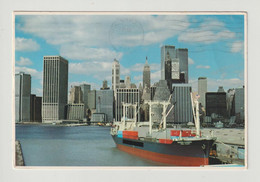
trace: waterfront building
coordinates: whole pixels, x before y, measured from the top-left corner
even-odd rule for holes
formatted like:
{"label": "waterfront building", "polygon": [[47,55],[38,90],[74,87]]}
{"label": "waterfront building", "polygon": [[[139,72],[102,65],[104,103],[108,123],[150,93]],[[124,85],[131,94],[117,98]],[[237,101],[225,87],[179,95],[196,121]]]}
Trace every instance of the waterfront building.
{"label": "waterfront building", "polygon": [[43,82],[43,87],[42,110],[42,119],[44,123],[55,122],[59,122],[66,117],[65,114],[65,106],[67,105],[68,99],[68,61],[64,58],[60,56],[44,56]]}
{"label": "waterfront building", "polygon": [[79,86],[75,86],[71,88],[69,98],[69,104],[74,104],[74,103],[78,104],[79,103],[83,103],[83,92],[81,91],[81,87]]}
{"label": "waterfront building", "polygon": [[205,106],[205,94],[207,91],[207,78],[205,77],[199,77],[198,80],[198,95],[200,96],[198,100],[200,104],[201,103],[204,108]]}
{"label": "waterfront building", "polygon": [[107,122],[112,122],[113,120],[113,90],[97,90],[96,93],[96,113],[103,113],[107,116],[105,118]]}
{"label": "waterfront building", "polygon": [[179,65],[180,73],[183,73],[184,75],[184,82],[182,83],[188,83],[188,49],[186,48],[180,48],[176,49],[176,58],[180,59],[179,60]]}
{"label": "waterfront building", "polygon": [[83,120],[84,116],[84,104],[82,103],[71,103],[66,105],[67,116],[67,120]]}
{"label": "waterfront building", "polygon": [[[140,102],[140,94],[139,89],[135,88],[118,88],[116,91],[115,108],[115,120],[120,122],[123,115],[123,107],[122,102],[126,103],[137,104],[137,108],[139,108]],[[128,115],[130,118],[134,117],[133,114],[134,113],[132,109],[132,108],[128,110]],[[137,120],[140,121],[140,116],[138,113]]]}
{"label": "waterfront building", "polygon": [[119,89],[120,83],[120,64],[118,60],[114,59],[114,61],[112,67],[112,90],[115,92],[118,87]]}
{"label": "waterfront building", "polygon": [[206,95],[206,116],[210,116],[213,117],[212,119],[220,117],[227,117],[227,110],[226,93],[224,92],[207,92]]}
{"label": "waterfront building", "polygon": [[87,118],[87,109],[89,108],[88,105],[88,94],[91,89],[91,85],[87,84],[82,84],[80,85],[83,96],[82,99],[83,99],[84,107],[84,118]]}
{"label": "waterfront building", "polygon": [[96,108],[96,90],[90,90],[88,93],[88,106],[90,110],[95,110]]}
{"label": "waterfront building", "polygon": [[245,113],[244,115],[245,109],[244,94],[245,91],[244,87],[242,88],[237,88],[235,89],[234,102],[235,102],[234,106],[235,110],[235,114],[238,118],[237,119],[241,121],[241,122],[245,120]]}
{"label": "waterfront building", "polygon": [[106,122],[107,120],[107,115],[104,113],[93,113],[91,118],[91,122]]}
{"label": "waterfront building", "polygon": [[31,76],[30,74],[26,74],[23,72],[19,72],[21,73],[15,74],[15,122],[19,122],[30,121],[30,106],[31,88]]}
{"label": "waterfront building", "polygon": [[167,53],[169,53],[169,56],[172,61],[175,57],[176,58],[175,46],[169,45],[165,45],[161,47],[161,80],[165,80],[166,79],[165,74],[165,64],[167,57]]}
{"label": "waterfront building", "polygon": [[193,122],[192,103],[191,96],[192,88],[190,84],[173,84],[173,91],[172,98],[172,102],[174,105],[174,123],[180,123],[178,124],[184,123]]}
{"label": "waterfront building", "polygon": [[42,97],[38,97],[34,94],[31,94],[30,103],[30,120],[33,122],[42,122]]}

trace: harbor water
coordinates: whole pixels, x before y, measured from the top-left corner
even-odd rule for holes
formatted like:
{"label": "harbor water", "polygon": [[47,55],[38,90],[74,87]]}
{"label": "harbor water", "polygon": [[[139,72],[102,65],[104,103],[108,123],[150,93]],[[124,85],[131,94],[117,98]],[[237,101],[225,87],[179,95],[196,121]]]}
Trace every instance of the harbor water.
{"label": "harbor water", "polygon": [[52,125],[18,125],[16,127],[16,140],[20,141],[23,153],[24,161],[26,166],[161,166],[165,164],[157,163],[125,153],[117,149],[115,144],[110,134],[110,127],[88,126],[75,126],[71,127]]}

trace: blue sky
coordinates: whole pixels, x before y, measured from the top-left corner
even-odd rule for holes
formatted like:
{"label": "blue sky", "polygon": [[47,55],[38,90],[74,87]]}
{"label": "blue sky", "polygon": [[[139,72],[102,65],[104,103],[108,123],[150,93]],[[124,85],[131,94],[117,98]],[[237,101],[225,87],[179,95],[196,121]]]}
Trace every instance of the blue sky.
{"label": "blue sky", "polygon": [[142,81],[142,72],[146,55],[151,68],[151,73],[152,83],[156,82],[160,80],[160,47],[163,45],[173,45],[177,48],[188,48],[189,60],[189,83],[193,85],[193,90],[197,91],[197,77],[204,76],[208,78],[208,91],[216,91],[219,86],[224,86],[225,91],[230,88],[242,87],[244,83],[244,15],[133,15],[129,15],[15,15],[15,68],[16,72],[23,71],[32,75],[32,93],[42,96],[42,82],[43,56],[48,55],[60,55],[69,60],[69,85],[77,85],[83,83],[90,83],[93,88],[99,89],[104,79],[108,80],[109,85],[111,85],[111,73],[112,63],[115,58],[119,60],[121,65],[121,80],[127,75],[131,75],[131,81],[139,85]]}

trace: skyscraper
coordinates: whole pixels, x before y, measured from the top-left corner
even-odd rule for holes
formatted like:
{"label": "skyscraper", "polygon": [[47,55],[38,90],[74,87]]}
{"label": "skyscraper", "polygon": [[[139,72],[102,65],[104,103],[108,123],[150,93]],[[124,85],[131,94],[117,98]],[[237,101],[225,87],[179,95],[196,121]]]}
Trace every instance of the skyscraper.
{"label": "skyscraper", "polygon": [[169,52],[167,52],[167,54],[165,62],[165,79],[167,83],[168,88],[171,94],[172,90],[172,61],[170,57]]}
{"label": "skyscraper", "polygon": [[217,117],[224,117],[224,118],[228,116],[227,108],[226,93],[227,92],[207,92],[206,95],[206,116],[213,116],[214,118]]}
{"label": "skyscraper", "polygon": [[143,70],[143,90],[142,99],[145,100],[151,100],[151,86],[150,82],[151,84],[150,75],[150,67],[148,63],[147,57],[146,56],[146,60]]}
{"label": "skyscraper", "polygon": [[[129,88],[131,89],[125,88],[118,88],[116,92],[115,110],[115,120],[117,121],[121,121],[121,117],[123,116],[123,107],[122,102],[126,103],[137,104],[137,108],[139,107],[140,103],[140,94],[139,89],[135,88]],[[129,110],[129,116],[134,117],[133,114],[134,113],[133,110]],[[136,119],[139,121],[140,121],[140,119]],[[138,117],[139,118],[140,118],[139,114]]]}
{"label": "skyscraper", "polygon": [[150,72],[150,66],[149,66],[147,57],[146,56],[146,60],[143,70],[143,88],[145,88],[145,84],[147,88],[150,89],[151,85]]}
{"label": "skyscraper", "polygon": [[200,96],[198,100],[199,102],[200,103],[201,103],[203,107],[206,107],[205,102],[205,94],[207,91],[207,78],[205,77],[199,77],[198,80],[198,95]]}
{"label": "skyscraper", "polygon": [[67,104],[66,110],[67,118],[65,119],[74,120],[83,120],[85,112],[83,100],[83,93],[80,86],[75,86],[71,88],[69,98],[69,104]]}
{"label": "skyscraper", "polygon": [[42,112],[42,118],[44,123],[55,122],[59,122],[59,120],[65,119],[65,107],[67,103],[68,97],[68,61],[62,57],[60,56],[44,56],[44,60],[43,81],[43,89]]}
{"label": "skyscraper", "polygon": [[118,60],[114,59],[114,61],[112,67],[112,90],[115,92],[118,87],[119,89],[120,81],[120,64]]}
{"label": "skyscraper", "polygon": [[175,46],[167,45],[165,45],[161,47],[161,80],[165,80],[165,62],[167,58],[167,51],[169,54],[169,56],[172,61],[175,57],[176,58]]}
{"label": "skyscraper", "polygon": [[244,96],[244,91],[245,93],[244,89],[245,91],[244,87],[242,88],[236,88],[235,91],[235,98],[234,96],[235,101],[234,99],[235,105],[235,113],[240,121],[244,121],[245,120],[245,116],[244,111],[245,113]]}
{"label": "skyscraper", "polygon": [[77,103],[83,103],[83,92],[81,91],[81,87],[79,86],[75,86],[71,88],[69,98],[69,102],[70,104]]}
{"label": "skyscraper", "polygon": [[29,99],[31,99],[30,103],[31,101],[30,108],[30,118],[32,119],[29,119],[33,122],[42,122],[42,112],[41,114],[42,108],[42,97],[38,97],[34,94],[31,94],[31,98]]}
{"label": "skyscraper", "polygon": [[113,90],[108,89],[106,90],[97,90],[96,93],[96,103],[97,113],[104,113],[106,116],[107,122],[112,122],[113,120]]}
{"label": "skyscraper", "polygon": [[30,120],[30,106],[31,88],[31,75],[21,72],[17,74],[15,74],[15,122],[31,121]]}
{"label": "skyscraper", "polygon": [[179,48],[177,49],[176,50],[176,58],[180,59],[179,60],[179,65],[180,73],[184,73],[185,82],[183,83],[188,83],[188,49],[186,48]]}
{"label": "skyscraper", "polygon": [[192,89],[191,85],[187,84],[173,84],[173,91],[172,102],[175,103],[174,109],[174,123],[184,123],[193,122],[192,103],[191,98],[191,94]]}

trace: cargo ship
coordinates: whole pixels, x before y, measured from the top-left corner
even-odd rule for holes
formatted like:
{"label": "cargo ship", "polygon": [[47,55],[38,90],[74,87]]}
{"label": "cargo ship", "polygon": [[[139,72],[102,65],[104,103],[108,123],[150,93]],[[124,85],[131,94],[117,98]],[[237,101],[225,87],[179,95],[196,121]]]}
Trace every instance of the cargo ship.
{"label": "cargo ship", "polygon": [[[111,129],[111,135],[118,149],[131,154],[150,160],[172,166],[200,166],[209,165],[209,153],[216,139],[211,136],[202,136],[200,130],[198,103],[196,100],[196,112],[193,106],[193,112],[195,124],[195,129],[186,129],[166,128],[166,109],[169,104],[169,101],[157,102],[150,101],[146,103],[149,104],[149,122],[137,122],[136,116],[130,119],[125,116],[129,107],[134,107],[134,111],[136,111],[136,104],[123,104],[123,116],[120,122],[113,122],[113,126]],[[163,104],[162,121],[156,129],[152,120],[151,108],[153,104]]]}

